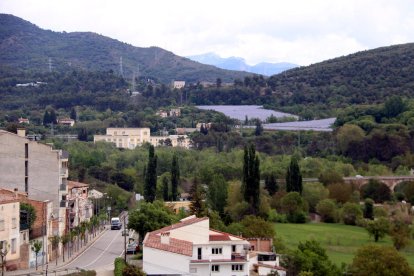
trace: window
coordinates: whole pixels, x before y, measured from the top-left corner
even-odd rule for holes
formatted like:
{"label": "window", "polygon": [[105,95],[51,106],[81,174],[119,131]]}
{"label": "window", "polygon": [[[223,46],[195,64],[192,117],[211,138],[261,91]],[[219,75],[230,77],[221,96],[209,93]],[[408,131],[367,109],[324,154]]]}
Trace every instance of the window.
{"label": "window", "polygon": [[27,160],[28,156],[28,143],[25,143],[25,157]]}
{"label": "window", "polygon": [[12,218],[12,229],[15,229],[17,226],[17,219],[16,218]]}
{"label": "window", "polygon": [[28,174],[28,161],[25,161],[25,175],[27,178]]}
{"label": "window", "polygon": [[214,272],[219,272],[220,270],[220,266],[218,265],[212,265],[211,267],[211,271]]}
{"label": "window", "polygon": [[232,245],[232,251],[233,253],[236,252],[236,245]]}
{"label": "window", "polygon": [[212,254],[222,254],[222,248],[212,248]]}
{"label": "window", "polygon": [[197,268],[190,268],[190,273],[197,273]]}
{"label": "window", "polygon": [[243,265],[241,264],[233,264],[232,267],[232,271],[243,271]]}
{"label": "window", "polygon": [[27,194],[28,190],[28,177],[25,177],[25,191]]}
{"label": "window", "polygon": [[14,254],[16,253],[16,238],[15,238],[11,240],[11,253]]}
{"label": "window", "polygon": [[5,223],[4,219],[2,220],[0,220],[0,231],[4,231],[5,229]]}

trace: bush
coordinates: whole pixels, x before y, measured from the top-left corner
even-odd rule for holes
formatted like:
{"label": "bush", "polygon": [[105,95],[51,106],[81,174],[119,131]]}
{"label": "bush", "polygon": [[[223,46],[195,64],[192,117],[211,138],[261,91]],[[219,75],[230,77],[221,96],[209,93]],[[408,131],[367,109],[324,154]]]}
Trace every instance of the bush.
{"label": "bush", "polygon": [[349,203],[345,203],[342,209],[342,219],[344,223],[344,224],[351,225],[356,225],[358,219],[362,218],[363,213],[362,212],[360,205],[355,203],[351,203],[347,202]]}
{"label": "bush", "polygon": [[329,223],[332,223],[336,221],[337,213],[337,208],[335,202],[331,199],[324,199],[317,204],[316,209],[317,213],[321,216],[322,221]]}
{"label": "bush", "polygon": [[122,275],[125,276],[145,276],[146,274],[138,267],[130,265],[126,265],[123,269],[122,271]]}
{"label": "bush", "polygon": [[126,266],[126,265],[123,258],[118,257],[118,258],[115,259],[114,264],[114,275],[117,276],[123,276],[123,271]]}
{"label": "bush", "polygon": [[279,214],[275,209],[271,209],[268,214],[268,219],[270,222],[279,223],[286,223],[288,222],[285,214]]}

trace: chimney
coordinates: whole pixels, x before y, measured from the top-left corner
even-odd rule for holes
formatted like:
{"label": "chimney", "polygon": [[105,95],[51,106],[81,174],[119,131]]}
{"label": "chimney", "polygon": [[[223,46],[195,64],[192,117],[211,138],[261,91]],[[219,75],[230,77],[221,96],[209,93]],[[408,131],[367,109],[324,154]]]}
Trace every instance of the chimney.
{"label": "chimney", "polygon": [[164,232],[162,233],[161,234],[161,244],[165,244],[169,245],[170,243],[170,232]]}
{"label": "chimney", "polygon": [[18,128],[17,130],[17,134],[19,137],[23,137],[23,139],[26,135],[26,130],[23,128]]}
{"label": "chimney", "polygon": [[14,188],[14,193],[16,200],[18,197],[18,188]]}

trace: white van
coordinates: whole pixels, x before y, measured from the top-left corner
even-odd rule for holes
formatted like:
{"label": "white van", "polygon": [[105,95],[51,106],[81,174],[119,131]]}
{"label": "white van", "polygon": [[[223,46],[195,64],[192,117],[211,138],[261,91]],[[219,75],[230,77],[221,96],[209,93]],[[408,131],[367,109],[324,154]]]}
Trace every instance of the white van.
{"label": "white van", "polygon": [[122,228],[122,224],[119,217],[113,217],[115,218],[111,218],[111,230],[113,230],[118,229],[118,230]]}

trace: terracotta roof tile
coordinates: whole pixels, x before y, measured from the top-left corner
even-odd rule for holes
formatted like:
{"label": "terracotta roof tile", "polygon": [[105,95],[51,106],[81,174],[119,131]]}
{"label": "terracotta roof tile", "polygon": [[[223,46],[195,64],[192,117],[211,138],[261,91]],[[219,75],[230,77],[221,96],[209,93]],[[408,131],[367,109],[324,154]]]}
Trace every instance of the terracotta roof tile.
{"label": "terracotta roof tile", "polygon": [[157,234],[175,229],[185,226],[200,222],[208,219],[208,217],[204,217],[200,218],[195,217],[195,218],[188,219],[172,225],[156,230],[150,233],[151,234]]}
{"label": "terracotta roof tile", "polygon": [[149,233],[146,238],[144,242],[144,246],[170,252],[188,256],[192,256],[193,243],[188,241],[181,240],[173,238],[169,238],[169,244],[161,243],[161,238],[160,236],[155,234]]}
{"label": "terracotta roof tile", "polygon": [[89,187],[89,184],[78,182],[72,181],[68,181],[68,188],[70,189],[74,188]]}

